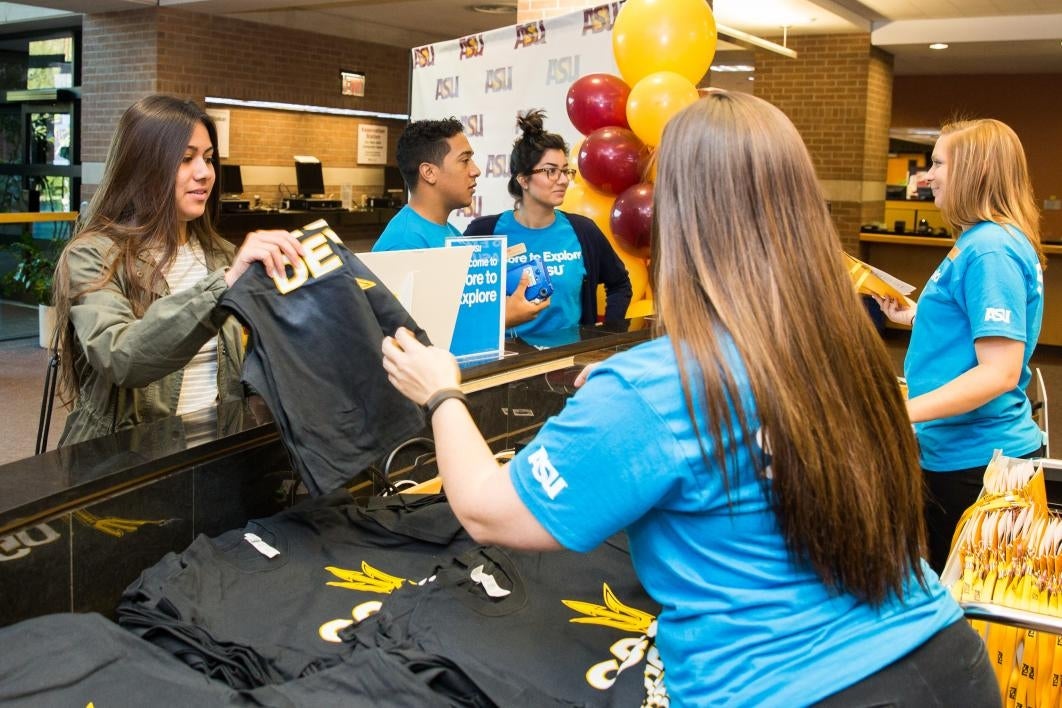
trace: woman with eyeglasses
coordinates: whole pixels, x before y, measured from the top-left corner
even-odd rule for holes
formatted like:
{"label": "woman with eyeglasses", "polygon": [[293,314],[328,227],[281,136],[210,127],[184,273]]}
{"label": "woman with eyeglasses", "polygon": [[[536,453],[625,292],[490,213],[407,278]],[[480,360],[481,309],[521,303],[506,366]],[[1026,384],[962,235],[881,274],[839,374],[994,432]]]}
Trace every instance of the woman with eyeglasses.
{"label": "woman with eyeglasses", "polygon": [[543,127],[544,111],[534,110],[518,117],[517,123],[523,134],[515,141],[509,162],[511,175],[507,189],[516,201],[513,210],[476,219],[466,228],[465,235],[507,235],[509,249],[523,244],[525,252],[514,256],[509,261],[510,268],[538,256],[543,262],[553,287],[553,295],[544,299],[529,299],[527,290],[531,278],[526,272],[506,302],[506,326],[512,334],[525,338],[597,323],[596,293],[599,284],[604,284],[606,295],[605,322],[623,320],[632,295],[632,289],[626,269],[599,228],[589,218],[557,210],[576,171],[568,166],[566,142],[559,134],[547,132]]}

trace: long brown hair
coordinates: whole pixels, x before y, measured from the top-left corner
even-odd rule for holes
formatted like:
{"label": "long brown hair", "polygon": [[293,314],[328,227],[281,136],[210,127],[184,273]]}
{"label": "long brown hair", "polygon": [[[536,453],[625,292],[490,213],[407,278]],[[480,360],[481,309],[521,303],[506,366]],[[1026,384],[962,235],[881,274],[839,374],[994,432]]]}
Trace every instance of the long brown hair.
{"label": "long brown hair", "polygon": [[994,119],[977,119],[949,122],[942,127],[941,135],[946,137],[947,180],[941,204],[942,218],[958,233],[978,223],[987,221],[1018,227],[1036,251],[1042,267],[1048,265],[1040,240],[1040,214],[1036,204],[1024,150],[1016,133],[1006,124]]}
{"label": "long brown hair", "polygon": [[[660,148],[654,210],[653,271],[660,328],[669,335],[679,360],[686,406],[693,420],[693,399],[705,402],[708,430],[701,431],[703,451],[711,448],[707,440],[722,441],[732,401],[752,458],[770,465],[770,482],[763,476],[788,549],[798,561],[809,563],[826,585],[877,604],[893,592],[900,596],[911,571],[923,582],[920,559],[924,543],[921,479],[914,438],[888,354],[842,267],[841,247],[806,148],[794,126],[779,109],[751,95],[713,91],[668,122]],[[756,411],[742,408],[735,369],[726,360],[727,337],[732,340],[747,373]],[[738,474],[730,451],[715,443],[715,457],[729,490]],[[765,452],[754,446],[753,416],[758,416]]]}
{"label": "long brown hair", "polygon": [[[53,293],[61,345],[66,355],[62,357],[59,384],[60,400],[71,406],[77,396],[78,376],[74,353],[76,338],[69,321],[70,308],[78,298],[103,287],[120,271],[126,274],[124,295],[129,301],[135,316],[139,318],[164,289],[165,275],[178,250],[179,221],[175,193],[176,176],[196,123],[204,125],[215,149],[212,159],[216,174],[218,165],[216,127],[209,115],[195,103],[167,95],[152,95],[138,101],[124,112],[113,135],[101,181],[85,214],[81,215],[77,232],[60,257],[55,275]],[[113,241],[112,259],[95,283],[77,292],[73,292],[66,260],[67,253],[83,239],[99,234]],[[220,238],[214,226],[219,207],[218,189],[212,189],[203,215],[187,223],[188,239],[196,238],[206,252],[220,253]],[[138,257],[147,257],[153,265],[145,283],[136,277]]]}

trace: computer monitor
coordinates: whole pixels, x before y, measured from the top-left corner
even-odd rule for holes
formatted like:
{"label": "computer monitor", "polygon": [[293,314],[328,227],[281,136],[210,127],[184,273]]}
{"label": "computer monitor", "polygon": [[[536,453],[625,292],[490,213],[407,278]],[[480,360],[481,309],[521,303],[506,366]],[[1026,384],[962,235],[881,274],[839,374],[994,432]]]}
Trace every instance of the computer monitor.
{"label": "computer monitor", "polygon": [[400,171],[398,167],[394,166],[384,166],[384,190],[385,194],[392,190],[405,190],[406,186]]}
{"label": "computer monitor", "polygon": [[221,166],[220,185],[220,194],[224,196],[233,195],[240,195],[244,190],[240,165],[224,164]]}
{"label": "computer monitor", "polygon": [[305,198],[310,198],[316,195],[323,195],[325,191],[323,176],[323,170],[321,162],[308,162],[296,161],[295,165],[297,186],[297,190],[300,197]]}
{"label": "computer monitor", "polygon": [[384,166],[384,173],[383,196],[390,199],[393,206],[397,207],[405,203],[406,191],[406,186],[398,167],[392,166]]}

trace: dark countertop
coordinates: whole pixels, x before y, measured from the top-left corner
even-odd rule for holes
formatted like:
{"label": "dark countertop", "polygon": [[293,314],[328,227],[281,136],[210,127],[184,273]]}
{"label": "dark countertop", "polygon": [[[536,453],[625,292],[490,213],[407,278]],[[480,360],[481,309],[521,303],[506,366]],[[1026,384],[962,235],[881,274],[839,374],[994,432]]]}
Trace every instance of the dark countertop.
{"label": "dark countertop", "polygon": [[217,226],[220,234],[235,245],[241,244],[248,232],[258,229],[272,229],[295,230],[320,219],[326,220],[329,225],[352,251],[368,250],[397,211],[393,208],[377,208],[362,210],[352,210],[338,209],[305,211],[266,209],[252,209],[242,212],[221,213]]}
{"label": "dark countertop", "polygon": [[919,231],[915,229],[900,231],[892,229],[869,228],[864,226],[860,230],[860,234],[874,234],[900,236],[935,238],[949,239],[952,236],[947,232],[941,233],[940,230],[926,231]]}
{"label": "dark countertop", "polygon": [[[168,418],[0,466],[0,535],[170,474],[180,470],[276,440],[279,436],[269,411],[259,398],[219,406],[205,425],[189,416]],[[650,332],[644,320],[633,320],[617,327],[586,327],[574,332],[575,342],[541,350],[520,340],[507,340],[505,358],[463,368],[463,381],[468,383],[586,353],[629,345],[649,338]]]}
{"label": "dark countertop", "polygon": [[[946,246],[954,243],[954,239],[949,235],[930,234],[914,232],[899,232],[884,230],[877,230],[871,231],[861,230],[859,236],[861,242],[905,243],[916,245]],[[1048,238],[1042,239],[1041,244],[1046,254],[1051,255],[1062,254],[1062,240]]]}

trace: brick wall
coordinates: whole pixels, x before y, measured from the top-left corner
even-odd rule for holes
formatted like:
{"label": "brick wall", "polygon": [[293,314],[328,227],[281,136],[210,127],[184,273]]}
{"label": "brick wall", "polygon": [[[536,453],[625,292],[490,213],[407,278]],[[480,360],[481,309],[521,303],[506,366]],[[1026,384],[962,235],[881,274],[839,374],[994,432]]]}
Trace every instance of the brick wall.
{"label": "brick wall", "polygon": [[[620,4],[614,1],[606,3],[598,3],[591,0],[517,0],[517,22],[519,23],[548,18],[576,10],[595,6],[601,4]],[[707,0],[709,6],[713,7],[712,0]]]}
{"label": "brick wall", "polygon": [[870,34],[791,36],[787,45],[799,54],[796,60],[758,48],[755,53],[756,73],[755,94],[781,108],[798,128],[810,152],[831,203],[834,220],[846,249],[858,252],[858,231],[861,224],[883,218],[892,82],[892,56],[870,46]]}
{"label": "brick wall", "polygon": [[572,11],[604,3],[595,3],[591,0],[517,0],[517,23],[529,22],[561,15]]}
{"label": "brick wall", "polygon": [[[225,161],[232,164],[263,166],[292,167],[294,154],[310,154],[318,158],[326,168],[356,167],[358,125],[363,123],[388,126],[389,160],[393,165],[397,140],[405,121],[387,121],[284,111],[231,107],[229,156]],[[255,183],[244,170],[244,190],[246,194],[259,193],[267,203],[280,199],[277,182]],[[351,182],[355,200],[362,193],[378,195],[381,189],[374,183],[355,181]],[[328,180],[326,171],[326,191],[338,195],[341,185]],[[295,191],[295,184],[286,184],[291,191]]]}
{"label": "brick wall", "polygon": [[122,112],[133,102],[156,91],[157,51],[156,10],[139,11],[85,15],[83,19],[82,120],[82,162],[102,162],[105,158],[113,130]]}
{"label": "brick wall", "polygon": [[[403,114],[408,106],[409,52],[402,48],[361,42],[210,15],[170,9],[158,9],[158,86],[160,91],[201,99],[205,95],[360,109]],[[342,96],[339,90],[341,69],[360,70],[367,75],[365,97]]]}
{"label": "brick wall", "polygon": [[[85,15],[82,136],[83,162],[103,163],[116,121],[129,105],[144,96],[158,91],[202,102],[208,96],[326,106],[402,114],[408,112],[409,54],[405,49],[168,8]],[[235,107],[231,109],[230,163],[289,166],[295,153],[318,156],[327,167],[356,167],[357,124],[363,121],[389,127],[389,158],[393,164],[394,150],[403,122]],[[339,89],[341,68],[366,73],[366,97],[342,96]],[[88,198],[96,186],[86,179],[81,199]],[[245,183],[248,193],[260,187]],[[354,184],[355,195],[366,186]],[[339,185],[326,185],[332,192]]]}
{"label": "brick wall", "polygon": [[764,50],[756,49],[756,70],[755,93],[784,111],[797,127],[814,159],[821,180],[863,179],[865,134],[867,114],[869,34],[854,35],[790,37],[788,46],[799,54],[796,60]]}

